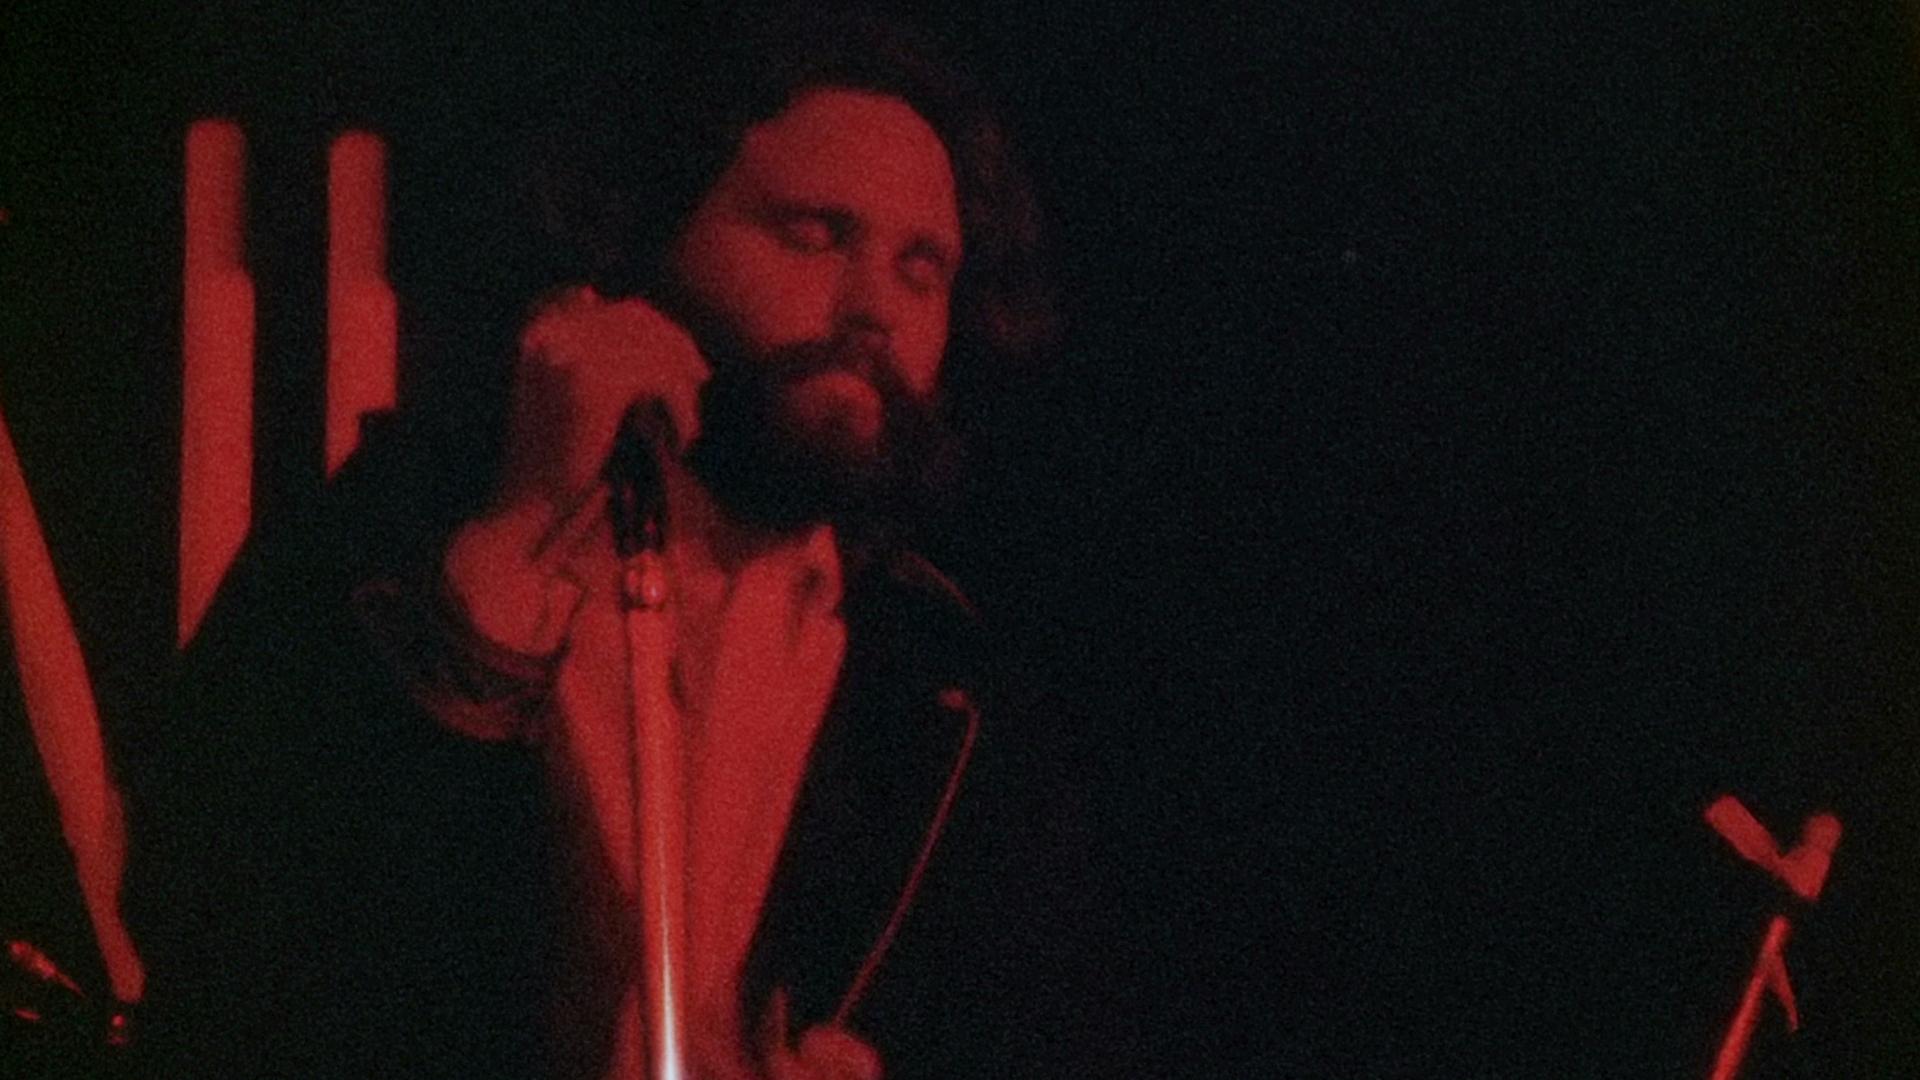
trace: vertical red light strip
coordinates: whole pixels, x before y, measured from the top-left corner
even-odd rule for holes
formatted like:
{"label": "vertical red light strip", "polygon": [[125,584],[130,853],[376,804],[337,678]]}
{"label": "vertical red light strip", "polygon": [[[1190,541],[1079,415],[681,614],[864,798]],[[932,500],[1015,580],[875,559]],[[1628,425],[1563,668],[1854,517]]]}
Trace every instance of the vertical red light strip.
{"label": "vertical red light strip", "polygon": [[1767,992],[1772,991],[1781,1002],[1788,1019],[1789,1030],[1798,1030],[1798,1012],[1785,968],[1784,947],[1790,928],[1788,919],[1777,915],[1769,924],[1751,975],[1727,1035],[1717,1056],[1708,1080],[1733,1080],[1743,1063],[1758,1021],[1760,1007]]}
{"label": "vertical red light strip", "polygon": [[380,137],[364,131],[349,131],[336,138],[329,153],[328,337],[327,411],[325,444],[326,475],[330,478],[358,445],[360,417],[369,412],[393,407],[397,394],[396,353],[396,301],[386,277],[386,148]]}
{"label": "vertical red light strip", "polygon": [[0,415],[0,591],[11,627],[22,696],[39,756],[55,800],[63,837],[71,852],[84,903],[116,998],[125,1002],[137,1002],[143,994],[144,969],[119,914],[119,893],[125,862],[126,840],[121,799],[111,779],[90,678],[4,417]]}
{"label": "vertical red light strip", "polygon": [[253,423],[254,288],[244,263],[246,149],[239,125],[225,120],[202,120],[189,126],[186,143],[184,303],[178,638],[183,646],[191,637],[250,526],[252,497]]}

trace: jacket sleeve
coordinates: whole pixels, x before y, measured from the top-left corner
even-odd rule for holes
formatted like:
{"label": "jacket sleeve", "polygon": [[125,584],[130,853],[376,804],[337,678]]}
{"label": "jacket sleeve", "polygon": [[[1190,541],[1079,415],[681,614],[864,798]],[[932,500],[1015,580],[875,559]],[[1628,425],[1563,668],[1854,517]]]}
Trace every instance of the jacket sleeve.
{"label": "jacket sleeve", "polygon": [[[479,741],[440,721],[361,615],[366,604],[417,619],[413,657],[434,677],[512,713],[526,701],[527,671],[493,669],[445,644],[429,645],[431,609],[393,607],[428,597],[373,584],[422,581],[460,508],[419,465],[422,447],[403,430],[374,431],[323,497],[258,530],[246,545],[174,672],[167,699],[128,756],[131,847],[126,908],[151,976],[143,1018],[156,1075],[525,1075],[536,1060],[513,988],[531,987],[543,943],[538,932],[544,847],[538,761],[517,746]],[[396,635],[406,618],[379,624]]]}
{"label": "jacket sleeve", "polygon": [[382,659],[415,704],[449,730],[471,738],[492,742],[536,742],[553,684],[559,654],[540,656],[523,653],[493,642],[476,630],[448,593],[436,568],[411,579],[388,575],[356,584],[350,597],[353,610]]}

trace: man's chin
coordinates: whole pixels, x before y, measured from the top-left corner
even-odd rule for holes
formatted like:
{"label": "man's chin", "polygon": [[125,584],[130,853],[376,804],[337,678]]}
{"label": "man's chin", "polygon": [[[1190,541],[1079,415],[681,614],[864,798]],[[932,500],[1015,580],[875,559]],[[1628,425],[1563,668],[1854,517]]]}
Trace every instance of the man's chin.
{"label": "man's chin", "polygon": [[784,532],[822,522],[841,522],[878,512],[885,500],[887,470],[879,432],[864,442],[857,434],[858,420],[847,417],[845,408],[797,409],[794,402],[783,402],[757,431],[713,433],[709,428],[693,448],[688,461],[725,511],[740,523]]}
{"label": "man's chin", "polygon": [[824,522],[842,525],[873,519],[883,503],[871,486],[815,459],[802,462],[791,460],[767,463],[756,469],[698,467],[706,463],[695,459],[696,470],[727,515],[740,524],[776,532],[790,532]]}

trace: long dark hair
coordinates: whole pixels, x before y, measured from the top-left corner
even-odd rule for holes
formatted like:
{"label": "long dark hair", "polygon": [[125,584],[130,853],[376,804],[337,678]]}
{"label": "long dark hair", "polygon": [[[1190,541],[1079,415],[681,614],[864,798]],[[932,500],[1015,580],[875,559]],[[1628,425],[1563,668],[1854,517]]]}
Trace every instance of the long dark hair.
{"label": "long dark hair", "polygon": [[691,210],[731,162],[748,127],[778,115],[803,91],[826,87],[869,91],[901,98],[926,119],[947,146],[955,176],[966,260],[955,283],[951,359],[960,367],[1030,358],[1046,352],[1056,336],[1055,304],[1045,263],[1042,220],[1032,189],[983,93],[919,34],[894,20],[859,10],[793,6],[729,12],[662,29],[659,52],[622,66],[585,94],[537,140],[527,173],[529,196],[545,231],[587,278],[608,293],[645,293],[657,283],[665,250]]}
{"label": "long dark hair", "polygon": [[417,335],[410,413],[451,461],[466,508],[483,494],[497,465],[515,340],[532,306],[552,288],[589,281],[608,295],[658,295],[666,252],[691,211],[731,162],[748,127],[776,116],[806,89],[841,88],[895,95],[913,107],[944,141],[954,169],[965,255],[954,285],[951,332],[942,382],[952,413],[965,416],[1019,371],[1032,368],[1057,343],[1058,322],[1043,223],[1034,192],[984,94],[920,34],[894,19],[858,10],[795,6],[735,8],[719,15],[656,15],[607,48],[591,69],[528,91],[544,98],[520,127],[502,184],[468,192],[462,243],[442,250],[466,265],[454,275],[443,264],[425,268],[445,301]]}

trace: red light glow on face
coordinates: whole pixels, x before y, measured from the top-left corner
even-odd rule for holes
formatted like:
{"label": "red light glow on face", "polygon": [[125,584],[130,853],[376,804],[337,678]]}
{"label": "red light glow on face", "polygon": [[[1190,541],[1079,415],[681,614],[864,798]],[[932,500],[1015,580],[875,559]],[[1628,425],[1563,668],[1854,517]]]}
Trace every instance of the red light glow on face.
{"label": "red light glow on face", "polygon": [[947,342],[950,286],[962,255],[954,180],[944,143],[910,106],[892,97],[827,88],[804,94],[783,113],[748,130],[734,162],[695,209],[674,251],[675,270],[702,305],[725,320],[746,345],[764,352],[803,342],[858,334],[879,340],[898,363],[900,379],[918,396],[931,394]]}

